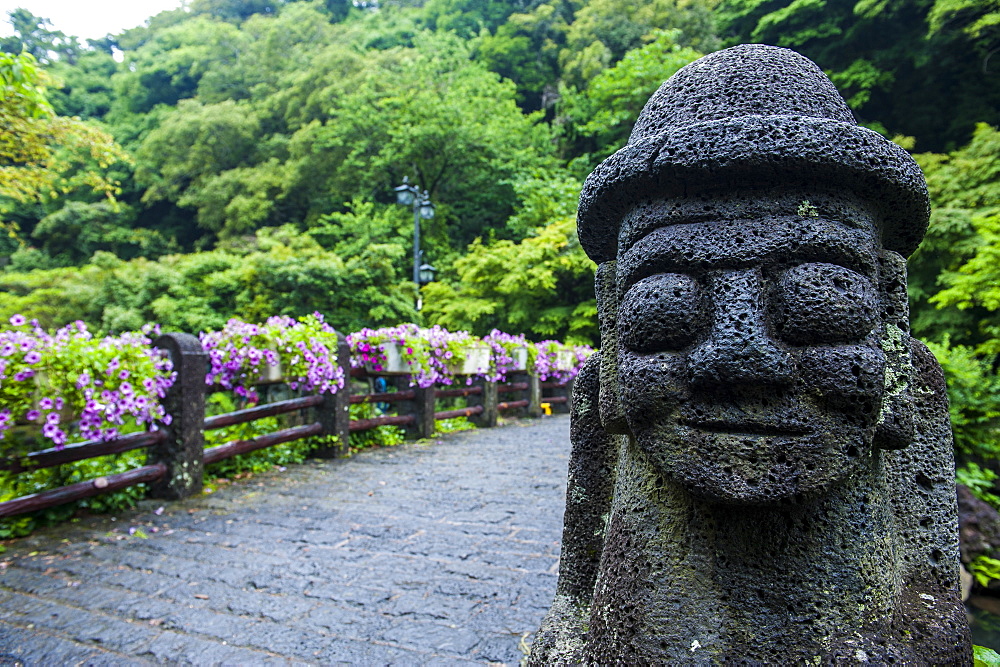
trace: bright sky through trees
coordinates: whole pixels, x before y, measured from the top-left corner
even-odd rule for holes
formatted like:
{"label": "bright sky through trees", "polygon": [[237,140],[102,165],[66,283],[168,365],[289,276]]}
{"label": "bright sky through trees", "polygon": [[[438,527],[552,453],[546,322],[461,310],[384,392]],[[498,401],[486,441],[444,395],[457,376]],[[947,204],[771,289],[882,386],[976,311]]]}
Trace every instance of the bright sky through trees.
{"label": "bright sky through trees", "polygon": [[184,0],[0,0],[0,37],[14,34],[8,19],[9,12],[22,7],[35,15],[50,20],[57,31],[84,39],[94,39],[143,24],[146,19],[162,11],[179,7]]}

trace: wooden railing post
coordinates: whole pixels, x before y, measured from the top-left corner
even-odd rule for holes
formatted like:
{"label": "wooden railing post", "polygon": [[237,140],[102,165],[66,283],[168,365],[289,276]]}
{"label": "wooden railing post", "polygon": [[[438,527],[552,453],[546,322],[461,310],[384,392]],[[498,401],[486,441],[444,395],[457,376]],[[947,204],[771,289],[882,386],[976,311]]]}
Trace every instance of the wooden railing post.
{"label": "wooden railing post", "polygon": [[397,402],[399,414],[415,414],[415,421],[411,424],[405,426],[407,439],[419,439],[428,438],[433,435],[435,427],[435,402],[434,387],[422,388],[417,386],[409,387],[410,376],[395,376],[394,381],[397,390],[403,391],[412,389],[415,393],[415,399]]}
{"label": "wooden railing post", "polygon": [[542,412],[540,405],[541,401],[541,391],[538,376],[528,371],[519,371],[508,375],[508,381],[513,384],[524,384],[526,388],[519,391],[505,392],[505,401],[519,401],[524,400],[528,401],[527,406],[517,408],[506,414],[521,417],[525,416],[540,417]]}
{"label": "wooden railing post", "polygon": [[542,416],[543,411],[541,405],[542,400],[541,395],[541,389],[539,376],[534,373],[528,373],[527,380],[529,385],[528,394],[529,405],[527,409],[528,416],[538,418]]}
{"label": "wooden railing post", "polygon": [[484,410],[478,414],[470,416],[469,420],[478,427],[496,427],[498,415],[498,398],[497,383],[478,376],[471,385],[482,387],[482,392],[477,394],[470,394],[467,398],[467,407],[474,407],[480,404]]}
{"label": "wooden railing post", "polygon": [[150,497],[179,500],[201,491],[203,480],[203,469],[205,402],[208,356],[197,337],[182,333],[160,335],[153,343],[154,347],[167,351],[178,376],[164,399],[164,406],[171,419],[170,424],[160,426],[166,436],[162,442],[148,451],[148,461],[150,465],[161,463],[167,466],[167,474],[150,486]]}
{"label": "wooden railing post", "polygon": [[338,366],[344,371],[344,386],[334,394],[324,394],[324,401],[319,407],[319,420],[323,427],[323,435],[338,437],[338,444],[323,448],[315,452],[316,456],[322,458],[333,458],[345,455],[349,450],[350,418],[349,409],[351,388],[350,379],[350,348],[344,335],[338,332],[337,360]]}

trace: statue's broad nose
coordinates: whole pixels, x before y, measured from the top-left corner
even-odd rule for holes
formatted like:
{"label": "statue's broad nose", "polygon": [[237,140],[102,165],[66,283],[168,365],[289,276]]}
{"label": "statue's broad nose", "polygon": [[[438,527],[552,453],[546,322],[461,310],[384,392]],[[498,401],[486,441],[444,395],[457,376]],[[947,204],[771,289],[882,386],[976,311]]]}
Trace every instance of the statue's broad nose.
{"label": "statue's broad nose", "polygon": [[764,284],[759,272],[753,269],[716,272],[712,277],[713,323],[709,337],[688,353],[687,362],[691,381],[693,386],[712,386],[732,384],[773,386],[789,384],[793,380],[795,364],[790,354],[775,343],[767,332],[764,308]]}

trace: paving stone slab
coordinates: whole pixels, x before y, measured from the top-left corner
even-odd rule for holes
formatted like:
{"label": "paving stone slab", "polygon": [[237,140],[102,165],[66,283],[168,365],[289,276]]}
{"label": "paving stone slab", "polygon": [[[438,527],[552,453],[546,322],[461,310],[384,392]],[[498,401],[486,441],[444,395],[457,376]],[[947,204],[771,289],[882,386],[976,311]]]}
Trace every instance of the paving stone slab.
{"label": "paving stone slab", "polygon": [[568,453],[568,417],[560,416],[489,429],[453,434],[432,441],[367,452],[345,459],[311,462],[220,487],[215,493],[179,502],[143,500],[134,511],[89,517],[12,542],[0,560],[0,665],[242,664],[267,665],[313,664],[406,665],[517,664],[547,608],[555,588]]}

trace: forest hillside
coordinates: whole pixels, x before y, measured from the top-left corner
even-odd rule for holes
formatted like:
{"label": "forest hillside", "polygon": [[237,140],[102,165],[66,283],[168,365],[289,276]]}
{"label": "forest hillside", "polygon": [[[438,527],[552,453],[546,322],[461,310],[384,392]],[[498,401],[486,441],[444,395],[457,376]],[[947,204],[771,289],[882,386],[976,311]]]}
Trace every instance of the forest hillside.
{"label": "forest hillside", "polygon": [[[708,51],[747,41],[795,48],[825,69],[862,122],[911,151],[926,172],[935,209],[927,241],[909,263],[913,333],[929,343],[949,374],[957,442],[967,480],[986,489],[998,453],[1000,318],[1000,4],[993,0],[192,0],[181,9],[160,13],[141,26],[85,43],[21,8],[8,15],[16,34],[0,41],[0,127],[4,128],[0,149],[0,317],[22,314],[52,328],[77,319],[104,333],[134,330],[151,321],[180,332],[220,329],[231,316],[249,321],[321,311],[331,325],[346,331],[410,321],[485,334],[492,329],[597,344],[593,267],[575,239],[575,201],[583,179],[598,162],[624,144],[644,100],[673,72]],[[423,287],[420,312],[412,279],[414,211],[395,203],[395,188],[405,180],[426,190],[435,215],[422,221],[422,260],[438,268],[437,279]]]}

